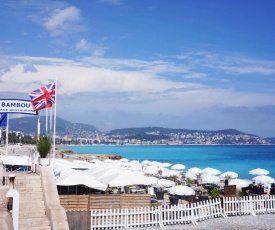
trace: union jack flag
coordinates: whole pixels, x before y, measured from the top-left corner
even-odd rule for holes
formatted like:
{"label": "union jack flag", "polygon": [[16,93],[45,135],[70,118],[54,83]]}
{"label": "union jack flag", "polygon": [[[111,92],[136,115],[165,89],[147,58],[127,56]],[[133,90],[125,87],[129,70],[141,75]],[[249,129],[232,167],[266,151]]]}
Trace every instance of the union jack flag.
{"label": "union jack flag", "polygon": [[43,109],[46,108],[52,107],[52,106],[55,102],[55,82],[54,82],[50,84],[42,87],[29,93],[30,99],[31,97],[31,102],[34,108],[34,111],[38,111]]}

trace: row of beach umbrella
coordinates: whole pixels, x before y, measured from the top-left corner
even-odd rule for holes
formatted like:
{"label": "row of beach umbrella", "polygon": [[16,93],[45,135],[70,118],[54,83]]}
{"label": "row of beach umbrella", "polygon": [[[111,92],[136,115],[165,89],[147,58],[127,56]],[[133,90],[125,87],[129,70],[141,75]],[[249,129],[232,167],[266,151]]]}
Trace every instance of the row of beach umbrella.
{"label": "row of beach umbrella", "polygon": [[[60,159],[56,159],[55,165],[56,185],[70,185],[83,184],[89,187],[100,190],[105,191],[107,187],[114,187],[138,184],[142,184],[157,187],[171,187],[175,185],[175,182],[165,179],[156,178],[158,177],[161,170],[161,177],[168,177],[172,175],[181,176],[181,172],[185,169],[185,165],[179,164],[172,165],[169,163],[164,163],[146,160],[141,162],[137,161],[130,161],[124,158],[121,160],[109,160],[102,161],[95,159],[91,163],[77,160],[73,162]],[[237,173],[229,171],[222,173],[218,170],[213,168],[208,168],[202,169],[194,167],[186,171],[185,176],[196,180],[199,173],[201,182],[202,183],[218,183],[222,180],[224,180],[229,177],[231,179],[229,183],[237,183],[241,184],[241,182],[246,185],[248,181],[239,181]],[[248,172],[253,175],[257,175],[259,176],[252,179],[257,183],[274,183],[274,179],[268,176],[269,172],[263,169],[255,169]],[[87,170],[81,170],[85,168]]]}

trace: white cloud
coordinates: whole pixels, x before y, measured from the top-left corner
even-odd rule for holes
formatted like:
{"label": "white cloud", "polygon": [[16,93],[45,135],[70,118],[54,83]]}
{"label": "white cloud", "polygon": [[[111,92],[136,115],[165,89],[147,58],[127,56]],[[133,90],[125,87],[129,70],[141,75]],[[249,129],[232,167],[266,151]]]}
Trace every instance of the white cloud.
{"label": "white cloud", "polygon": [[[199,69],[206,71],[212,70],[219,71],[218,73],[226,74],[243,75],[255,74],[270,75],[275,74],[275,62],[263,60],[256,60],[250,57],[242,56],[237,54],[233,55],[229,55],[217,54],[206,52],[192,52],[194,53],[189,52],[184,54],[171,56],[165,58],[175,58],[181,62],[185,63],[189,66],[190,70],[195,70],[197,75]],[[192,76],[192,74],[189,75]]]}
{"label": "white cloud", "polygon": [[52,37],[62,36],[69,33],[75,33],[83,30],[83,27],[78,24],[81,20],[82,19],[80,11],[77,7],[71,6],[70,6],[63,9],[55,9],[55,10],[51,12],[50,16],[44,18],[43,20],[43,24],[45,27],[49,32]]}
{"label": "white cloud", "polygon": [[75,47],[77,51],[82,52],[87,52],[93,55],[94,56],[99,57],[104,55],[106,50],[106,47],[99,45],[93,45],[90,43],[85,39],[81,39],[80,41],[75,44]]}
{"label": "white cloud", "polygon": [[[250,123],[245,125],[246,120],[247,113],[239,109],[244,107],[251,111],[256,107],[275,107],[275,93],[266,89],[259,93],[250,88],[247,91],[236,89],[226,82],[218,84],[212,80],[208,82],[208,73],[204,78],[199,78],[199,72],[194,71],[194,65],[191,69],[180,63],[161,60],[148,61],[144,60],[111,59],[91,57],[76,61],[56,58],[32,57],[19,56],[15,57],[0,57],[0,95],[4,98],[14,97],[19,94],[22,99],[28,99],[29,92],[57,79],[58,105],[58,115],[70,120],[74,118],[94,125],[101,129],[116,128],[128,126],[157,125],[170,127],[197,128],[203,127],[208,128],[239,128],[232,125],[236,119],[235,114],[226,113],[226,108],[234,108],[239,111],[238,120],[243,126],[242,131],[249,130]],[[174,78],[178,75],[182,76],[193,73],[196,78]],[[106,128],[106,124],[114,124]],[[250,114],[251,122],[254,115]],[[222,117],[227,118],[225,122]],[[225,108],[221,110],[216,108]]]}
{"label": "white cloud", "polygon": [[85,39],[81,39],[80,41],[76,43],[75,47],[77,51],[91,51],[92,48],[90,43],[86,41],[88,40]]}

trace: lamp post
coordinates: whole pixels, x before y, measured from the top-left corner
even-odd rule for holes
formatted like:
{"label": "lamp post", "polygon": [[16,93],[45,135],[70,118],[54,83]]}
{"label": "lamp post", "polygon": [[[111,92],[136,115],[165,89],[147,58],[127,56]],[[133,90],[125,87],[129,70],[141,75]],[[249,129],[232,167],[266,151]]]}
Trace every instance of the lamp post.
{"label": "lamp post", "polygon": [[10,174],[9,177],[10,187],[10,189],[12,184],[12,189],[14,189],[15,175],[16,174]]}

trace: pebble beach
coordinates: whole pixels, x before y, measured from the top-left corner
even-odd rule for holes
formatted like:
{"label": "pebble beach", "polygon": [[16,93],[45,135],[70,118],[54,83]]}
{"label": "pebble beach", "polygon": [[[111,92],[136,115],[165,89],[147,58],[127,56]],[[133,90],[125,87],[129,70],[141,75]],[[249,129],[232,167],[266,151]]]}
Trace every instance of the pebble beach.
{"label": "pebble beach", "polygon": [[[234,216],[228,217],[228,219],[223,218],[223,217],[208,219],[204,221],[198,222],[198,225],[189,224],[171,225],[166,226],[162,229],[169,230],[181,230],[186,229],[190,230],[194,229],[207,230],[213,229],[211,230],[237,230],[235,229],[242,230],[248,229],[255,230],[274,230],[275,228],[275,214],[259,214],[261,215],[254,216],[250,215]],[[153,227],[134,228],[132,229],[139,230],[156,230],[161,228],[157,226]]]}

